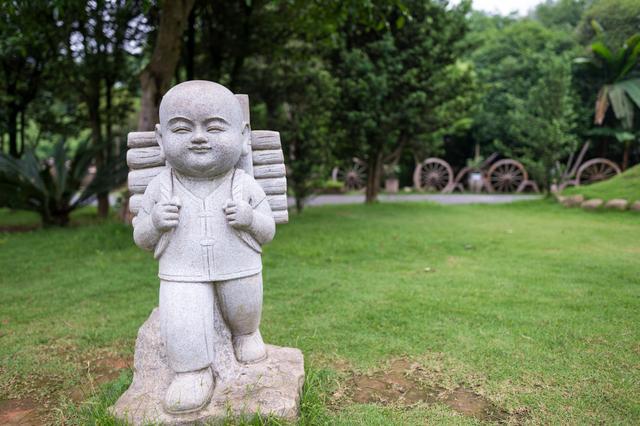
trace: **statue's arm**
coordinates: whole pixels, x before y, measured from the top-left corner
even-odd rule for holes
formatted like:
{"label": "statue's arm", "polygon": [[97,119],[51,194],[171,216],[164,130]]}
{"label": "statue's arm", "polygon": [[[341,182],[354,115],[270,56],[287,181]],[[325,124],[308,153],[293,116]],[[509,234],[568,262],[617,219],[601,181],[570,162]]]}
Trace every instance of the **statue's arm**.
{"label": "statue's arm", "polygon": [[249,203],[253,209],[253,219],[247,231],[256,239],[261,246],[273,240],[276,231],[275,222],[270,206],[263,189],[253,178],[249,178]]}
{"label": "statue's arm", "polygon": [[141,217],[139,213],[133,221],[134,229],[134,240],[137,246],[145,250],[153,250],[161,237],[162,233],[156,229],[151,220],[151,215],[146,214]]}
{"label": "statue's arm", "polygon": [[275,222],[266,196],[257,206],[253,208],[253,219],[248,231],[258,242],[261,246],[273,240],[276,231]]}
{"label": "statue's arm", "polygon": [[163,233],[153,225],[151,213],[156,203],[155,190],[155,186],[152,181],[145,192],[142,205],[132,222],[134,230],[133,235],[136,245],[145,250],[153,250],[158,242]]}

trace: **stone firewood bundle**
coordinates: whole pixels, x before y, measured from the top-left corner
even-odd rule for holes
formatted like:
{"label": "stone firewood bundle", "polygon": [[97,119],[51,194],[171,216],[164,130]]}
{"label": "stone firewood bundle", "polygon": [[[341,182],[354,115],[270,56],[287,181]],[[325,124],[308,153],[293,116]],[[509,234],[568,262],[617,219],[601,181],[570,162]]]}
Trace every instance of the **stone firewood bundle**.
{"label": "stone firewood bundle", "polygon": [[[265,192],[275,220],[276,224],[283,224],[288,222],[286,173],[279,132],[264,130],[252,130],[251,135],[251,143],[249,154],[240,159],[238,166],[255,178]],[[150,181],[166,167],[165,159],[160,147],[157,143],[154,130],[145,132],[129,132],[127,141],[128,145],[127,162],[130,169],[128,176],[128,188],[131,194],[129,208],[132,213],[136,214],[141,204],[143,195]],[[250,123],[248,95],[236,95],[243,108],[245,122]]]}

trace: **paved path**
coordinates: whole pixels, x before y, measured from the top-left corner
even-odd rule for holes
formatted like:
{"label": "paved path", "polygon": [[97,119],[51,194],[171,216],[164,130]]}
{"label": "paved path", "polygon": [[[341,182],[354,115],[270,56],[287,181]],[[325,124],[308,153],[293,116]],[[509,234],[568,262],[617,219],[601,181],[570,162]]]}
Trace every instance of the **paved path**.
{"label": "paved path", "polygon": [[[395,195],[385,194],[379,196],[380,202],[414,202],[429,201],[444,205],[463,204],[497,204],[510,203],[518,201],[541,199],[542,195],[520,194],[415,194],[397,194]],[[365,198],[363,194],[351,195],[320,195],[313,197],[307,201],[306,206],[313,206],[343,204],[356,204],[363,203]],[[294,205],[294,197],[289,197],[289,205]]]}

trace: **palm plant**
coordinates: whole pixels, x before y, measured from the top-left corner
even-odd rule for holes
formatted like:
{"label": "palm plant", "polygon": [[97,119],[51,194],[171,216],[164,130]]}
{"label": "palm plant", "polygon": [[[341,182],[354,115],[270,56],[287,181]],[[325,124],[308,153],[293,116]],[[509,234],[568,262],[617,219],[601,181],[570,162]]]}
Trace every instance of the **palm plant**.
{"label": "palm plant", "polygon": [[[594,21],[593,26],[600,39],[591,44],[591,49],[593,56],[586,58],[577,58],[576,62],[589,66],[592,75],[597,76],[600,82],[595,106],[594,123],[599,126],[604,125],[607,112],[611,109],[617,122],[610,130],[617,128],[616,132],[628,134],[633,129],[635,109],[640,107],[640,76],[638,72],[638,64],[640,64],[640,33],[635,34],[626,41],[621,48],[614,51],[602,41],[602,28]],[[624,140],[625,146],[623,164],[623,169],[627,168],[630,139],[615,137],[619,140]]]}
{"label": "palm plant", "polygon": [[124,183],[126,179],[126,163],[122,155],[112,159],[103,171],[91,176],[90,169],[98,148],[85,141],[70,153],[63,139],[54,145],[52,158],[38,159],[34,151],[29,149],[19,160],[0,152],[0,207],[36,211],[40,216],[44,226],[66,226],[69,221],[69,215],[73,210],[90,202],[97,193],[108,191]]}

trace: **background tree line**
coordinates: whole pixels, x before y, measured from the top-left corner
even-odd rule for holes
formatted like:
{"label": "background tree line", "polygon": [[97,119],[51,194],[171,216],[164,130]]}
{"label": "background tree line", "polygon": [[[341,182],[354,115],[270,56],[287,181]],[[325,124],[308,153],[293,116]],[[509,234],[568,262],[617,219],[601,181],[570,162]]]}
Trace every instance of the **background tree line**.
{"label": "background tree line", "polygon": [[[636,85],[640,50],[631,37],[639,30],[640,5],[635,0],[548,0],[525,17],[502,17],[473,12],[467,0],[454,5],[441,0],[330,0],[322,2],[303,0],[186,0],[166,1],[98,0],[83,2],[75,0],[4,1],[0,24],[0,159],[0,205],[38,210],[64,223],[70,210],[97,196],[100,216],[109,213],[109,191],[122,185],[127,174],[122,155],[128,130],[152,130],[162,94],[172,85],[192,78],[219,81],[235,92],[251,94],[253,128],[279,129],[287,158],[290,187],[302,209],[304,199],[324,184],[332,168],[355,156],[368,163],[367,202],[376,200],[386,165],[399,166],[401,181],[407,184],[415,162],[429,156],[443,156],[457,167],[465,164],[477,145],[484,156],[496,151],[522,160],[541,184],[550,184],[554,163],[571,153],[586,138],[594,139],[591,150],[628,164],[638,162],[636,110],[640,104],[640,85]],[[74,157],[78,165],[92,164],[97,169],[90,185],[83,166],[74,171],[74,179],[65,178]],[[593,107],[600,98],[600,115]],[[604,98],[613,108],[604,108]]]}

